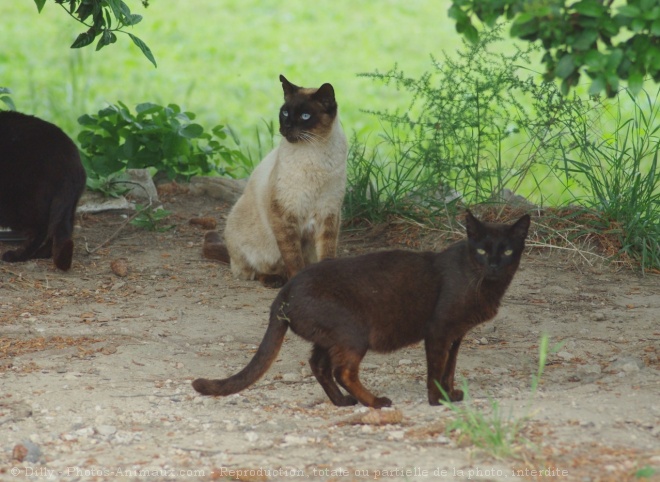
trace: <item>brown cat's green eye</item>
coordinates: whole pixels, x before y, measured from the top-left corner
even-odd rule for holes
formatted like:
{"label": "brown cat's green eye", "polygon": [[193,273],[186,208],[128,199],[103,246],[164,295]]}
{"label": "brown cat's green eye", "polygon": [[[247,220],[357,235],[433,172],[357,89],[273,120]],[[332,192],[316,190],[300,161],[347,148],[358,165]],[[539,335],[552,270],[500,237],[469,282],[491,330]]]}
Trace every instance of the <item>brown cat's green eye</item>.
{"label": "brown cat's green eye", "polygon": [[478,250],[477,248],[477,253],[480,255],[485,255],[486,253],[487,252],[483,249],[479,248]]}
{"label": "brown cat's green eye", "polygon": [[513,250],[512,249],[508,249],[504,251],[504,255],[507,256],[511,256],[513,254]]}

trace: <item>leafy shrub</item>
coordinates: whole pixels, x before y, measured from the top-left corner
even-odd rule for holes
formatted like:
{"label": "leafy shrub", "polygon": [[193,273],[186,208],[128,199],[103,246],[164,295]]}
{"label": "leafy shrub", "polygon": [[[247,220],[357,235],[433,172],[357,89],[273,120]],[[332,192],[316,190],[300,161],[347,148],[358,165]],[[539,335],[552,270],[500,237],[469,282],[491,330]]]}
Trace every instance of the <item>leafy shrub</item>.
{"label": "leafy shrub", "polygon": [[[563,97],[554,83],[537,82],[533,74],[520,75],[521,65],[528,64],[533,49],[522,50],[516,49],[511,53],[492,53],[490,47],[501,38],[499,27],[481,34],[478,44],[466,45],[452,57],[445,55],[444,62],[433,60],[434,70],[418,78],[409,78],[397,66],[387,73],[362,74],[409,93],[412,101],[405,112],[373,112],[396,133],[386,135],[386,144],[390,145],[389,157],[416,166],[409,171],[417,177],[418,195],[432,194],[442,200],[458,192],[467,204],[486,202],[497,199],[505,188],[516,191],[529,174],[534,174],[535,166],[556,164],[561,147],[560,138],[574,125],[575,119],[586,118],[593,106],[576,98]],[[538,185],[536,194],[543,198],[544,194]],[[584,117],[576,116],[576,112],[584,113]]]}
{"label": "leafy shrub", "polygon": [[195,115],[190,112],[182,112],[179,106],[171,103],[166,107],[151,103],[137,104],[134,115],[123,102],[101,109],[96,115],[83,115],[78,119],[83,128],[78,136],[84,165],[90,174],[92,188],[94,182],[129,168],[152,168],[172,179],[188,180],[191,176],[214,173],[229,174],[243,162],[244,156],[238,151],[228,148],[223,142],[227,136],[223,126],[216,126],[208,134],[201,125],[193,122]]}

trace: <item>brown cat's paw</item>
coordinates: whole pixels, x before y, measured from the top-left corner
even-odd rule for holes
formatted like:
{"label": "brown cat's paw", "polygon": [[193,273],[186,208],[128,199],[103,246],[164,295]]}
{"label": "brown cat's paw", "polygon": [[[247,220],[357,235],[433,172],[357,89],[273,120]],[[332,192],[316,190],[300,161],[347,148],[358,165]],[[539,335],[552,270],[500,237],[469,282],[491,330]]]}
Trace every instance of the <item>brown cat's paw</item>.
{"label": "brown cat's paw", "polygon": [[392,401],[389,398],[385,397],[376,397],[374,403],[372,407],[377,409],[386,407],[390,407],[392,405]]}
{"label": "brown cat's paw", "polygon": [[462,390],[456,389],[452,389],[450,393],[449,392],[449,397],[451,402],[458,402],[462,401],[464,397],[464,393]]}
{"label": "brown cat's paw", "polygon": [[351,395],[346,395],[341,398],[341,399],[334,401],[333,399],[333,403],[337,406],[352,406],[358,404],[358,400],[356,398]]}

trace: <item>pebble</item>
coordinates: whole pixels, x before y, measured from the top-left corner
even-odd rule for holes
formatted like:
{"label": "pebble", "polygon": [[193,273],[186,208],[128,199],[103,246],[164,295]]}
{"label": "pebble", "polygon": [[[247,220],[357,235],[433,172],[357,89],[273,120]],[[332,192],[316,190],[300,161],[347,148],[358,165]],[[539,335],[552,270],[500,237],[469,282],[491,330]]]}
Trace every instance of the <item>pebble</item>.
{"label": "pebble", "polygon": [[412,364],[412,360],[408,359],[402,359],[398,361],[398,365],[410,365]]}
{"label": "pebble", "polygon": [[301,374],[298,374],[289,372],[282,375],[282,381],[287,382],[298,382],[302,380]]}
{"label": "pebble", "polygon": [[606,315],[604,313],[600,312],[595,312],[597,313],[591,313],[590,318],[593,321],[603,321],[606,319]]}
{"label": "pebble", "polygon": [[252,443],[257,441],[259,439],[259,435],[255,432],[254,431],[250,431],[245,433],[245,437],[248,441]]}
{"label": "pebble", "polygon": [[612,368],[620,371],[619,375],[639,372],[644,366],[644,362],[640,359],[636,357],[632,356],[624,356],[616,359],[612,364]]}
{"label": "pebble", "polygon": [[569,352],[565,351],[560,351],[562,352],[557,353],[557,356],[563,360],[565,361],[569,361],[573,359],[574,357],[574,355]]}
{"label": "pebble", "polygon": [[116,433],[117,429],[115,426],[109,425],[100,425],[95,428],[96,433],[103,436],[108,436],[112,435]]}

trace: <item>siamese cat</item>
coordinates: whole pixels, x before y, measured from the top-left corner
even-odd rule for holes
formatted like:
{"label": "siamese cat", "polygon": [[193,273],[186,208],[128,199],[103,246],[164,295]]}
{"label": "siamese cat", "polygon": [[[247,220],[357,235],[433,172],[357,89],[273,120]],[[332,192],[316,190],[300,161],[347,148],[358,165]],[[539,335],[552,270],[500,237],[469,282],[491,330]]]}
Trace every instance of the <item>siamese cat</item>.
{"label": "siamese cat", "polygon": [[36,117],[12,111],[0,111],[0,226],[8,227],[28,238],[20,249],[5,251],[1,259],[6,262],[18,262],[36,258],[52,258],[56,267],[65,271],[71,268],[73,249],[72,233],[76,208],[86,182],[86,174],[81,162],[79,152],[73,141],[58,127]]}
{"label": "siamese cat", "polygon": [[224,233],[225,245],[217,232],[208,232],[205,237],[203,251],[205,257],[231,263],[231,271],[237,278],[248,280],[257,279],[267,286],[278,287],[306,266],[319,260],[335,256],[341,220],[341,210],[346,184],[347,139],[340,124],[334,90],[331,84],[326,83],[317,88],[304,88],[296,86],[280,75],[285,100],[279,112],[279,131],[283,137],[280,144],[264,158],[251,175],[244,192],[229,213]]}
{"label": "siamese cat", "polygon": [[193,388],[203,395],[229,395],[243,390],[256,382],[268,369],[276,358],[288,328],[313,344],[310,366],[314,375],[332,402],[339,407],[359,403],[376,408],[391,406],[391,399],[376,396],[364,387],[359,378],[359,365],[367,351],[390,352],[424,340],[427,363],[427,391],[429,404],[436,405],[446,398],[454,402],[462,400],[464,392],[453,387],[457,356],[463,338],[472,328],[493,318],[519,265],[530,223],[530,215],[525,215],[511,225],[479,222],[469,211],[466,218],[467,238],[439,252],[384,251],[355,257],[326,260],[305,268],[283,287],[272,304],[268,328],[254,357],[242,371],[224,380],[196,379]]}

